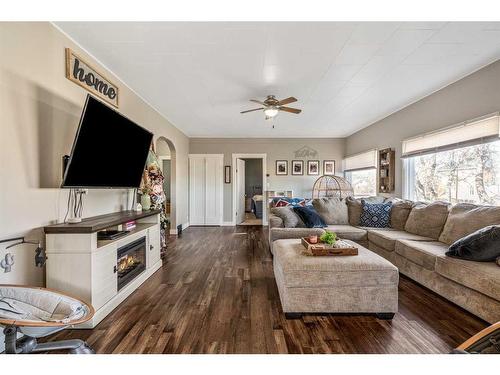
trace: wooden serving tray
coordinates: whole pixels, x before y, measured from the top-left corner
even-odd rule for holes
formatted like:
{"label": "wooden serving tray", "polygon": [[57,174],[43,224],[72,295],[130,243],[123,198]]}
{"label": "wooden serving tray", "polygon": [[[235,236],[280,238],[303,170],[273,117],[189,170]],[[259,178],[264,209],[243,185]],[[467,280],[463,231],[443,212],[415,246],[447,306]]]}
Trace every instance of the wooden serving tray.
{"label": "wooden serving tray", "polygon": [[308,240],[308,238],[302,237],[301,242],[305,249],[304,254],[311,256],[353,256],[358,255],[358,248],[357,248],[342,240],[337,240],[334,245],[330,245],[323,243],[311,244]]}

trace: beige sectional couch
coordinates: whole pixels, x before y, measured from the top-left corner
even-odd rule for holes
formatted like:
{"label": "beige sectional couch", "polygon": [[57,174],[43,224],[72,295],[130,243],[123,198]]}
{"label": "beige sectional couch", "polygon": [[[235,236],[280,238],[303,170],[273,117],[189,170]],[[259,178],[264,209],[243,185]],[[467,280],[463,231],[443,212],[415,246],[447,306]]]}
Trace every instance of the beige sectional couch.
{"label": "beige sectional couch", "polygon": [[[476,262],[447,257],[445,253],[454,241],[485,226],[500,224],[500,208],[462,204],[451,207],[442,201],[430,204],[418,203],[394,199],[391,215],[391,228],[367,228],[358,226],[361,204],[359,200],[348,199],[348,223],[328,225],[325,229],[336,232],[338,237],[355,241],[388,260],[396,266],[400,272],[451,301],[490,323],[500,321],[500,267],[494,262]],[[285,238],[298,238],[312,234],[323,234],[323,228],[284,228],[282,219],[271,213],[269,221],[269,235],[271,251],[275,240]],[[384,198],[371,198],[376,201]]]}

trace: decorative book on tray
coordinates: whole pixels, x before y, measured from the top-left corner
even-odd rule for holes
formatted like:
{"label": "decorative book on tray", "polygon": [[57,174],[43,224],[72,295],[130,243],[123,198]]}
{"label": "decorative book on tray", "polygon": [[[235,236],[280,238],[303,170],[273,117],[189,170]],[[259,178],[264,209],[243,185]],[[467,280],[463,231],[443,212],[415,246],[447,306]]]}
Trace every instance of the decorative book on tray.
{"label": "decorative book on tray", "polygon": [[311,256],[351,256],[358,255],[358,248],[343,240],[339,239],[332,245],[324,243],[310,243],[308,238],[302,237],[301,242],[305,249],[303,252],[304,255]]}

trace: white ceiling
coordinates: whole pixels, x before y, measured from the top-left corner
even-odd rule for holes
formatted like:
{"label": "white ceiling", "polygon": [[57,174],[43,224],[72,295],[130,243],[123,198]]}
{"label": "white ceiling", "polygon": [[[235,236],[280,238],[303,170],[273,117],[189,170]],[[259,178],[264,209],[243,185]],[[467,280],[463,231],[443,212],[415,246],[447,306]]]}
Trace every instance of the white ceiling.
{"label": "white ceiling", "polygon": [[[500,22],[478,23],[440,22],[279,23],[214,23],[60,22],[58,26],[117,75],[189,137],[345,137],[500,58]],[[274,94],[280,99],[294,95],[299,101],[290,105],[304,110],[300,115],[281,112],[274,120],[275,130],[260,111],[243,114],[239,111],[258,107],[247,99],[263,100],[267,94]]]}

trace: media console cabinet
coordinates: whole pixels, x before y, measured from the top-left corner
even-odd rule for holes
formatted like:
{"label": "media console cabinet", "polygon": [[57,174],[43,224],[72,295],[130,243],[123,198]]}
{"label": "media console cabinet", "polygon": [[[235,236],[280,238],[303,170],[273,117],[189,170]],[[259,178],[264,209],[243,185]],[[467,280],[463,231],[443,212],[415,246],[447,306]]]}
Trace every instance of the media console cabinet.
{"label": "media console cabinet", "polygon": [[[91,320],[74,328],[93,328],[156,271],[162,266],[160,254],[160,210],[142,211],[126,211],[92,217],[75,224],[58,224],[45,227],[47,261],[46,266],[46,287],[64,292],[90,303],[95,308],[95,315]],[[97,232],[104,230],[121,229],[123,224],[132,220],[136,221],[136,227],[123,236],[113,240],[98,240]]]}

